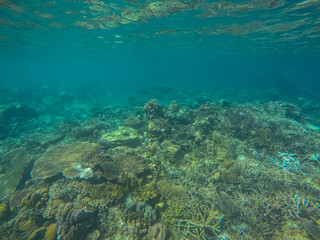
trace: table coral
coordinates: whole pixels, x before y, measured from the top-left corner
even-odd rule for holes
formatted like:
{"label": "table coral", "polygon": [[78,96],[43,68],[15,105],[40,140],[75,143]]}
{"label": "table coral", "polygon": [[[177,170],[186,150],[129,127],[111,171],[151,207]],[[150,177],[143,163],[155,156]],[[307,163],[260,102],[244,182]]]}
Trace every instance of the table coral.
{"label": "table coral", "polygon": [[45,154],[35,162],[31,175],[33,179],[42,179],[50,177],[62,172],[65,177],[70,178],[87,178],[92,177],[92,170],[89,168],[83,168],[82,166],[84,158],[89,154],[99,148],[99,145],[97,144],[85,142],[80,142],[82,143],[78,143],[63,145],[59,145],[49,148]]}
{"label": "table coral", "polygon": [[4,174],[0,174],[0,199],[6,198],[9,194],[14,192],[20,181],[23,174],[23,172],[30,159],[25,149],[23,148],[17,148],[12,150],[3,156],[2,161],[1,163],[5,170]]}

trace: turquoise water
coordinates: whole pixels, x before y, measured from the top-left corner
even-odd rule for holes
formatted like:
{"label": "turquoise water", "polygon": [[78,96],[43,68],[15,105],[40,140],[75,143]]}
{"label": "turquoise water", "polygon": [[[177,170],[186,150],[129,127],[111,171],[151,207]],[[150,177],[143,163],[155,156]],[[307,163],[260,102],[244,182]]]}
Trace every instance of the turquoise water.
{"label": "turquoise water", "polygon": [[165,84],[180,87],[185,84],[206,89],[208,85],[219,85],[225,87],[255,85],[260,81],[271,87],[277,80],[272,79],[282,78],[293,83],[310,83],[309,88],[318,87],[319,71],[317,67],[319,63],[319,1],[275,1],[163,1],[165,2],[133,1],[106,2],[102,1],[42,1],[38,3],[30,3],[26,1],[1,1],[1,60],[2,82],[22,80],[17,72],[23,75],[27,82],[54,82],[65,77],[71,82],[96,82],[114,83],[117,77],[117,83],[136,85]]}
{"label": "turquoise water", "polygon": [[256,0],[213,1],[207,0],[127,1],[79,0],[46,1],[0,0],[0,239],[53,240],[125,239],[158,240],[189,239],[287,239],[320,239],[320,101],[320,1]]}

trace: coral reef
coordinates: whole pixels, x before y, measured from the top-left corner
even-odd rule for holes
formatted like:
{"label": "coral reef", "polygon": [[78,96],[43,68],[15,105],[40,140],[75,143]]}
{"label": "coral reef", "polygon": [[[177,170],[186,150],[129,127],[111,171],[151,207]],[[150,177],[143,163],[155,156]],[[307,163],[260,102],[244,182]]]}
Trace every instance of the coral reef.
{"label": "coral reef", "polygon": [[1,203],[0,206],[0,221],[2,221],[6,219],[6,217],[7,219],[10,212],[9,207],[7,203]]}
{"label": "coral reef", "polygon": [[104,140],[108,142],[113,146],[135,146],[139,145],[140,140],[136,130],[135,130],[132,128],[121,126],[119,129],[112,132],[106,134],[101,137],[102,141],[104,141]]}
{"label": "coral reef", "polygon": [[24,104],[14,103],[7,103],[9,104],[1,105],[0,108],[0,139],[4,139],[4,140],[11,137],[18,137],[21,130],[25,130],[26,126],[31,122],[37,120],[39,116],[37,111],[34,109]]}
{"label": "coral reef", "polygon": [[54,224],[51,224],[47,227],[41,227],[37,229],[31,233],[27,240],[35,240],[39,239],[50,240],[55,240],[57,239],[56,228],[56,223],[52,223]]}
{"label": "coral reef", "polygon": [[165,113],[165,109],[164,106],[160,105],[156,100],[157,99],[153,99],[146,103],[144,107],[144,111],[146,115],[148,120],[152,120],[160,118],[163,118]]}
{"label": "coral reef", "polygon": [[[0,179],[1,200],[0,207],[0,239],[16,239],[28,240],[78,239],[91,240],[104,239],[137,239],[146,240],[201,239],[318,239],[320,212],[320,156],[320,131],[315,125],[317,115],[310,113],[311,103],[276,101],[247,102],[242,104],[220,99],[207,93],[199,93],[185,98],[164,88],[167,95],[159,100],[167,106],[161,105],[154,99],[137,107],[126,100],[122,106],[115,100],[114,105],[82,107],[78,105],[64,112],[67,117],[50,122],[39,116],[45,127],[40,131],[34,131],[31,118],[30,128],[23,130],[24,137],[15,139],[11,136],[0,143]],[[161,16],[168,3],[146,3],[150,15]],[[69,107],[75,104],[77,96],[64,93],[60,97],[66,100]],[[145,89],[136,101],[140,103],[151,94]],[[129,11],[125,14],[128,19],[138,17]],[[313,103],[312,109],[320,109],[319,103]],[[52,106],[54,117],[59,107]]]}
{"label": "coral reef", "polygon": [[37,111],[25,105],[17,104],[13,104],[15,105],[8,106],[8,107],[4,109],[0,109],[0,124],[6,124],[11,123],[15,121],[20,122],[18,121],[23,121],[38,118],[38,114]]}
{"label": "coral reef", "polygon": [[81,178],[89,178],[93,176],[92,169],[87,167],[82,166],[83,160],[87,155],[99,148],[99,145],[92,143],[82,142],[80,143],[71,144],[63,145],[57,145],[50,148],[48,150],[44,155],[35,162],[31,175],[34,179],[47,178],[55,175],[61,172],[65,177],[72,178],[80,177]]}
{"label": "coral reef", "polygon": [[95,221],[95,213],[93,212],[87,212],[81,209],[73,209],[70,205],[66,205],[64,210],[62,211],[61,215],[57,220],[57,231],[58,239],[65,240],[79,240],[86,239],[87,234],[91,231]]}
{"label": "coral reef", "polygon": [[159,240],[166,240],[167,236],[167,232],[165,224],[157,223],[148,228],[148,236],[150,239]]}
{"label": "coral reef", "polygon": [[127,118],[126,121],[126,125],[127,125],[132,128],[134,129],[138,129],[142,127],[143,123],[141,119],[139,118],[141,117],[129,117],[131,118]]}
{"label": "coral reef", "polygon": [[27,152],[24,148],[20,147],[12,150],[5,154],[1,160],[1,165],[3,169],[3,171],[0,175],[0,199],[3,199],[7,197],[15,191],[23,177],[23,174],[24,170],[31,161],[30,157]]}
{"label": "coral reef", "polygon": [[152,207],[145,202],[136,202],[134,201],[130,198],[126,198],[125,201],[125,208],[123,212],[123,218],[126,223],[127,224],[133,226],[138,236],[142,236],[146,235],[148,228],[154,224],[156,219],[156,215],[152,209]]}

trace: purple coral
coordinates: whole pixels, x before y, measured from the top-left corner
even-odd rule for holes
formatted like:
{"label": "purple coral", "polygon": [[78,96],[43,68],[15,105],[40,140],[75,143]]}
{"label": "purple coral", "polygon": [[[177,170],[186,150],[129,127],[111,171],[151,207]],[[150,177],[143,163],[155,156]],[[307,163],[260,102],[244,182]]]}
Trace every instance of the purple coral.
{"label": "purple coral", "polygon": [[63,210],[63,211],[60,217],[58,218],[57,223],[57,229],[58,239],[61,240],[79,240],[86,239],[86,235],[91,231],[93,226],[94,226],[95,220],[95,213],[93,212],[87,212],[81,209],[73,209],[69,210]]}

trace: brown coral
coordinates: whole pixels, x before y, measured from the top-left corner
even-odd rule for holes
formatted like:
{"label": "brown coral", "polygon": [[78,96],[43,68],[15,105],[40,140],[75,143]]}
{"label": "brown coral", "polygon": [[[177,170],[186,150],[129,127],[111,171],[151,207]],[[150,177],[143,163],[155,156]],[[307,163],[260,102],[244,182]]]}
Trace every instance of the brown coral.
{"label": "brown coral", "polygon": [[151,120],[159,118],[163,118],[165,113],[165,109],[164,106],[160,105],[156,100],[157,99],[153,99],[146,103],[144,107],[144,112],[145,112],[148,119],[149,120]]}

